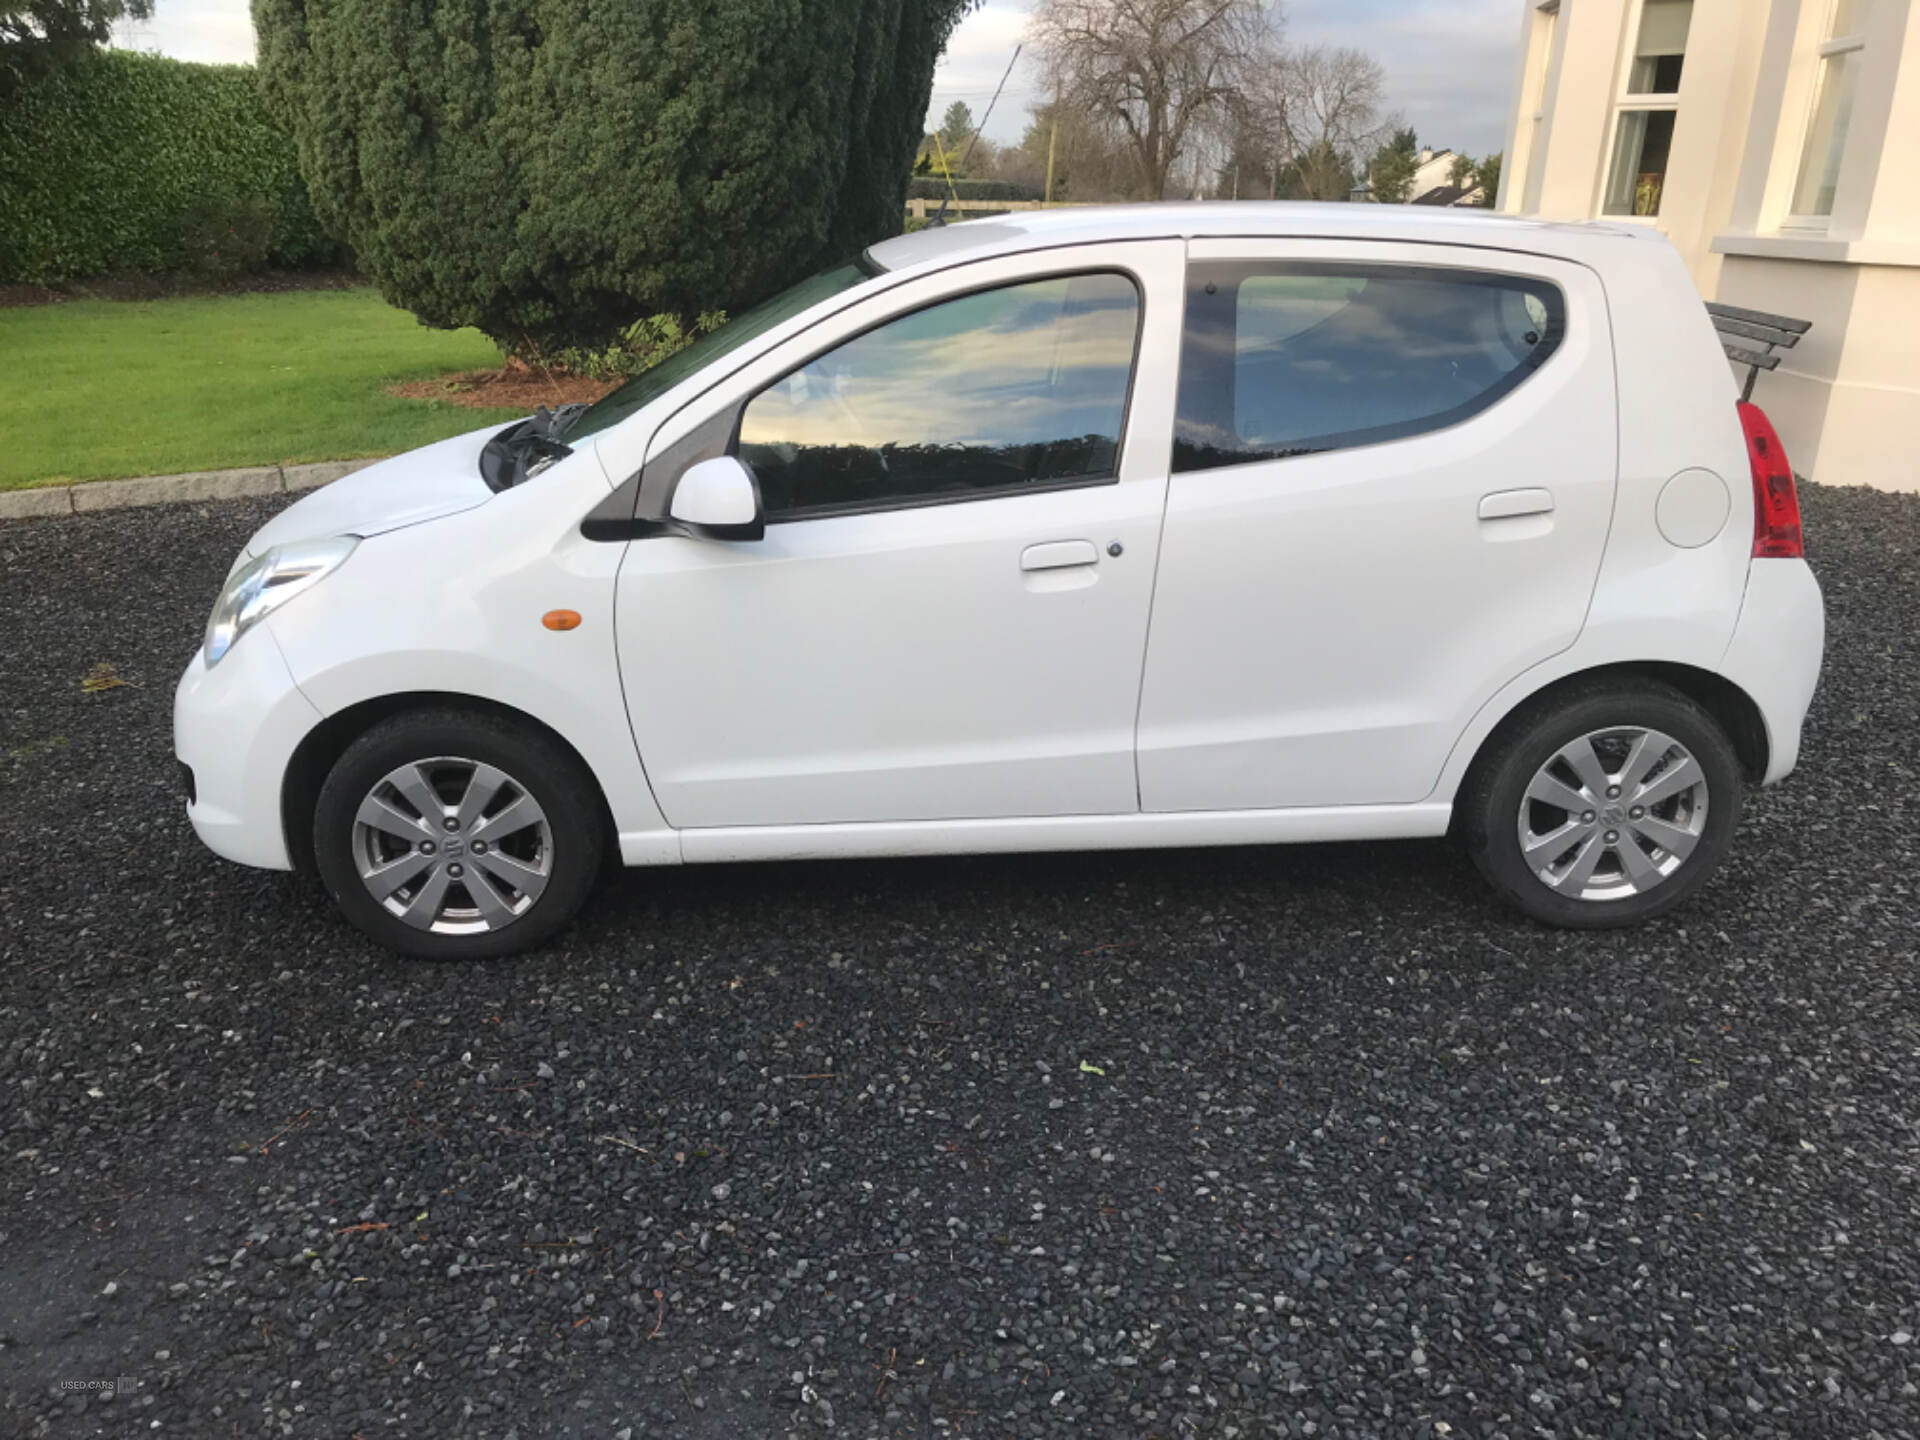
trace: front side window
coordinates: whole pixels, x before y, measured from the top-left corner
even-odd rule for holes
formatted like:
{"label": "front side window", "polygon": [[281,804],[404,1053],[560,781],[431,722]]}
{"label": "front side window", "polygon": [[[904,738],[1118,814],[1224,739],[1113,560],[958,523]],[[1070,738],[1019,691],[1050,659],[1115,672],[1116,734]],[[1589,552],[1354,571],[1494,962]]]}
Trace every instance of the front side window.
{"label": "front side window", "polygon": [[1860,73],[1867,21],[1873,0],[1834,0],[1827,36],[1821,45],[1819,74],[1813,111],[1803,146],[1791,207],[1791,215],[1824,220],[1831,216]]}
{"label": "front side window", "polygon": [[1692,0],[1643,0],[1633,53],[1629,61],[1615,127],[1615,139],[1603,209],[1607,215],[1657,216],[1660,212],[1677,113],[1673,99],[1679,92],[1691,19]]}
{"label": "front side window", "polygon": [[1121,274],[1101,272],[1040,280],[971,294],[913,312],[860,335],[787,375],[752,399],[741,416],[738,454],[755,474],[769,520],[915,504],[1114,479],[1141,309],[1135,282]]}
{"label": "front side window", "polygon": [[759,304],[622,384],[587,408],[564,432],[567,440],[576,441],[616,425],[685,379],[789,319],[864,282],[877,272],[859,263],[838,267],[814,276]]}
{"label": "front side window", "polygon": [[1211,262],[1189,266],[1174,459],[1176,473],[1278,459],[1400,439],[1454,425],[1497,402],[1538,369],[1564,338],[1566,307],[1557,286],[1525,277],[1434,267],[1275,262]]}

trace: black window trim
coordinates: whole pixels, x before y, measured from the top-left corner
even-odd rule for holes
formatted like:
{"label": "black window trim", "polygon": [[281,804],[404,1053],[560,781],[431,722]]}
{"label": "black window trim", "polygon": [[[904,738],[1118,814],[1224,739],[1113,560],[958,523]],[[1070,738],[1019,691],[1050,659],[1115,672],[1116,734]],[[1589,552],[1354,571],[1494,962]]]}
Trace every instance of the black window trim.
{"label": "black window trim", "polygon": [[[1314,257],[1211,256],[1189,261],[1182,296],[1181,355],[1175,378],[1176,391],[1170,475],[1193,474],[1369,448],[1451,430],[1500,404],[1541,371],[1563,349],[1571,329],[1567,290],[1558,282],[1545,276],[1444,263],[1366,260],[1352,261]],[[1313,443],[1261,453],[1227,454],[1197,463],[1182,463],[1180,399],[1184,389],[1187,333],[1185,302],[1192,288],[1208,268],[1230,267],[1243,272],[1236,286],[1257,275],[1399,278],[1409,272],[1441,272],[1464,283],[1493,288],[1514,280],[1548,289],[1557,302],[1549,307],[1549,327],[1538,346],[1497,384],[1471,400],[1437,414],[1396,423],[1317,437]]]}
{"label": "black window trim", "polygon": [[803,507],[765,516],[765,523],[770,526],[1065,491],[1118,484],[1123,470],[1143,343],[1147,328],[1148,290],[1139,273],[1112,262],[1048,270],[980,284],[933,298],[923,303],[896,312],[813,352],[734,404],[730,439],[726,453],[738,459],[739,433],[748,404],[816,360],[891,324],[942,305],[1001,290],[1091,275],[1116,275],[1126,279],[1134,289],[1137,304],[1135,332],[1112,472],[1050,481],[968,490],[935,492],[883,501]]}

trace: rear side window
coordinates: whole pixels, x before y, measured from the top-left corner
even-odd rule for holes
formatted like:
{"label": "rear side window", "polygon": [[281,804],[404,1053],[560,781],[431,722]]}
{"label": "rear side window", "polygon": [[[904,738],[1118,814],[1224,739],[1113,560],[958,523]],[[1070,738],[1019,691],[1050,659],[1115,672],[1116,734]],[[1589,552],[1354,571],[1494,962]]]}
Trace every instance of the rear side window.
{"label": "rear side window", "polygon": [[1277,459],[1401,439],[1453,425],[1492,405],[1532,375],[1558,347],[1565,334],[1565,301],[1557,286],[1534,278],[1446,268],[1281,262],[1209,262],[1189,266],[1174,463],[1176,473]]}
{"label": "rear side window", "polygon": [[1040,280],[965,295],[894,319],[816,358],[755,396],[742,413],[738,453],[755,473],[769,520],[967,499],[1114,479],[1135,350],[1141,300],[1135,283],[1123,274],[1101,272]]}

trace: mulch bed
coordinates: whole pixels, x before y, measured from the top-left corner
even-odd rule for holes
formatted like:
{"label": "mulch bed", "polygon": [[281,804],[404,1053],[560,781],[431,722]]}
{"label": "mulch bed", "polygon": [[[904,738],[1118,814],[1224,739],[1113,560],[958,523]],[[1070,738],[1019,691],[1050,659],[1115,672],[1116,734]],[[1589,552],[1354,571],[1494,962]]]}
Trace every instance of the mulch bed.
{"label": "mulch bed", "polygon": [[389,393],[404,399],[443,401],[466,407],[486,409],[511,409],[530,412],[542,404],[552,409],[566,404],[595,401],[619,385],[619,380],[600,380],[511,363],[501,369],[470,371],[390,386]]}

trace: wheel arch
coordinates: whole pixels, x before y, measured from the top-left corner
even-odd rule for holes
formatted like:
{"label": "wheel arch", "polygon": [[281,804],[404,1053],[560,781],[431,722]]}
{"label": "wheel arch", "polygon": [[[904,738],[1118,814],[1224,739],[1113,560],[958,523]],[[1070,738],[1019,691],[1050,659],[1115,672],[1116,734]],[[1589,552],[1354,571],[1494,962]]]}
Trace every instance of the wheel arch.
{"label": "wheel arch", "polygon": [[1745,690],[1720,674],[1681,662],[1635,661],[1612,663],[1578,670],[1557,678],[1515,700],[1481,740],[1462,775],[1455,794],[1468,792],[1486,759],[1514,729],[1536,711],[1554,703],[1564,692],[1602,680],[1654,680],[1673,687],[1708,711],[1733,745],[1744,779],[1757,786],[1766,773],[1770,757],[1770,742],[1762,710]]}
{"label": "wheel arch", "polygon": [[617,829],[602,781],[574,743],[552,726],[518,707],[471,694],[442,691],[411,691],[371,697],[323,718],[300,742],[288,763],[282,782],[280,814],[283,833],[294,870],[305,875],[314,873],[313,818],[320,791],[328,773],[350,745],[373,726],[395,715],[423,709],[455,709],[487,714],[533,729],[564,749],[591,779],[612,853],[618,854]]}

